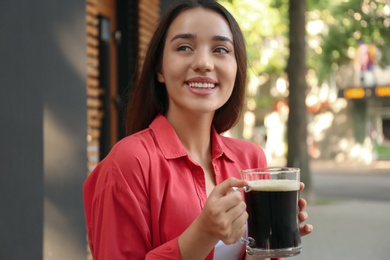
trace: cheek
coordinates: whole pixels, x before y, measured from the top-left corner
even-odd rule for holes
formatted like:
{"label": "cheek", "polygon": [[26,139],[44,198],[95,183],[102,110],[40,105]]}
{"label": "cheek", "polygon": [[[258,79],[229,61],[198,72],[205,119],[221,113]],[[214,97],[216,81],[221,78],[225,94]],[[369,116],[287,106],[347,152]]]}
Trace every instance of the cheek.
{"label": "cheek", "polygon": [[163,67],[165,82],[177,79],[179,76],[183,74],[182,69],[183,65],[176,59],[167,57],[163,62]]}
{"label": "cheek", "polygon": [[229,79],[231,82],[232,86],[234,85],[237,73],[237,62],[236,64],[235,62],[230,65],[232,66],[228,66],[224,67],[226,68],[226,75]]}

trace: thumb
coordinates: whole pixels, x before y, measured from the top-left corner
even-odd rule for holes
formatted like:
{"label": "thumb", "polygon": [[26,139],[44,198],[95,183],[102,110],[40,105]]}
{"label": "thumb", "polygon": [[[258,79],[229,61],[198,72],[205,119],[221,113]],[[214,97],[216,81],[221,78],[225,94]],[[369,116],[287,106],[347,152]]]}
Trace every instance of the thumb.
{"label": "thumb", "polygon": [[222,197],[226,195],[227,193],[231,191],[233,187],[241,188],[247,185],[247,181],[246,180],[242,180],[232,177],[230,177],[221,183],[217,185],[214,189],[212,193],[214,193],[220,197]]}

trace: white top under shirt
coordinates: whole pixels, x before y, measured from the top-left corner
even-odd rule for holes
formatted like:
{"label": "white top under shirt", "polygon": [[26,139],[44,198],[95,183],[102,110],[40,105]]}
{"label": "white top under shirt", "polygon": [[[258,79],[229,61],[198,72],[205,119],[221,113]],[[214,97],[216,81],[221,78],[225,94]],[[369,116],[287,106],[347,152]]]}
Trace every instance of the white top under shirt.
{"label": "white top under shirt", "polygon": [[239,242],[234,243],[236,244],[227,245],[225,244],[221,241],[219,241],[216,245],[214,249],[214,260],[239,260],[243,252],[243,249],[244,245]]}

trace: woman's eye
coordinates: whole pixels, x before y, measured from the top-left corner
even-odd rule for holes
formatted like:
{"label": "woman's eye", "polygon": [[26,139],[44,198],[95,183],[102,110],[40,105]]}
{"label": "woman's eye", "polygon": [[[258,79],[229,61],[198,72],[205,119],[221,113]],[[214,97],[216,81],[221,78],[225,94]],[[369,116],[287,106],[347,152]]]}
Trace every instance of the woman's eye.
{"label": "woman's eye", "polygon": [[184,45],[177,47],[177,49],[175,50],[179,51],[188,52],[186,51],[190,51],[193,49],[191,47],[186,45]]}
{"label": "woman's eye", "polygon": [[229,51],[227,48],[222,47],[218,47],[214,49],[214,52],[221,54],[225,54],[230,52]]}

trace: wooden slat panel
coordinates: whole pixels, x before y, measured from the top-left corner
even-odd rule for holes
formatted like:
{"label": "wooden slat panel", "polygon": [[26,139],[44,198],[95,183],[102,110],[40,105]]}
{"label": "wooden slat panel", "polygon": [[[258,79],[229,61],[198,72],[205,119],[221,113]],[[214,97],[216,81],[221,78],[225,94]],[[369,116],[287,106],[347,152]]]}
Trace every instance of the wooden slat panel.
{"label": "wooden slat panel", "polygon": [[96,109],[89,109],[88,107],[87,112],[87,118],[96,119],[102,119],[104,115],[104,113],[103,112]]}
{"label": "wooden slat panel", "polygon": [[102,119],[104,115],[104,113],[95,109],[87,109],[87,118],[96,119]]}
{"label": "wooden slat panel", "polygon": [[92,35],[88,35],[87,38],[87,45],[93,47],[98,47],[99,43],[98,39],[95,37],[90,36]]}
{"label": "wooden slat panel", "polygon": [[103,107],[103,103],[100,99],[92,98],[88,98],[87,101],[87,107],[91,108],[95,108],[99,109],[99,108]]}
{"label": "wooden slat panel", "polygon": [[102,126],[101,120],[100,120],[93,118],[89,118],[87,121],[87,122],[90,127],[99,128]]}
{"label": "wooden slat panel", "polygon": [[99,83],[98,79],[94,78],[87,78],[87,87],[91,87],[95,88],[99,87]]}
{"label": "wooden slat panel", "polygon": [[95,17],[98,15],[98,11],[95,5],[91,3],[90,2],[92,1],[87,1],[86,9],[86,13],[89,15],[91,15]]}
{"label": "wooden slat panel", "polygon": [[99,52],[98,48],[94,48],[94,47],[87,46],[87,55],[93,56],[94,57],[98,57],[99,53]]}
{"label": "wooden slat panel", "polygon": [[99,153],[100,155],[99,151],[88,151],[87,154],[88,158],[95,157],[95,158],[99,158]]}
{"label": "wooden slat panel", "polygon": [[150,21],[145,19],[139,19],[139,29],[143,29],[149,31],[151,33],[153,33],[156,27],[156,23]]}
{"label": "wooden slat panel", "polygon": [[99,65],[99,60],[95,57],[91,56],[87,56],[87,66],[91,66],[96,67],[97,70]]}
{"label": "wooden slat panel", "polygon": [[89,77],[93,77],[97,78],[99,75],[99,71],[95,68],[93,68],[87,67],[87,76]]}
{"label": "wooden slat panel", "polygon": [[91,140],[89,143],[90,147],[94,146],[98,147],[95,149],[98,149],[99,143],[99,141],[97,140]]}
{"label": "wooden slat panel", "polygon": [[152,34],[148,32],[147,31],[143,32],[145,30],[140,28],[139,30],[140,30],[139,40],[141,44],[145,44],[144,46],[146,47],[149,43],[152,36]]}
{"label": "wooden slat panel", "polygon": [[102,94],[103,93],[100,89],[89,87],[87,89],[87,96],[90,98],[99,98]]}
{"label": "wooden slat panel", "polygon": [[94,15],[90,15],[90,14],[86,16],[86,21],[88,25],[97,26],[98,26],[98,22],[99,22],[96,16]]}
{"label": "wooden slat panel", "polygon": [[153,12],[158,14],[159,12],[160,5],[159,4],[160,1],[158,0],[140,0],[139,8],[140,10],[147,9],[152,10]]}
{"label": "wooden slat panel", "polygon": [[154,21],[152,22],[158,21],[159,17],[159,14],[155,12],[156,11],[148,8],[144,8],[146,7],[142,5],[140,5],[139,13],[139,17],[146,17],[150,19],[149,21]]}
{"label": "wooden slat panel", "polygon": [[92,129],[88,131],[88,135],[92,136],[94,138],[99,138],[101,134],[101,133],[100,129]]}
{"label": "wooden slat panel", "polygon": [[99,43],[98,36],[99,38],[98,20],[97,18],[98,12],[95,1],[87,0],[87,27],[86,31],[87,35],[87,85],[86,83],[87,91],[87,122],[88,126],[87,137],[88,142],[87,145],[87,157],[88,175],[96,166],[100,158],[99,149],[99,138],[101,134],[101,128],[103,116],[103,112],[100,110],[102,106],[102,101],[99,99],[102,93],[100,86],[98,77],[99,75]]}
{"label": "wooden slat panel", "polygon": [[138,35],[139,43],[138,41],[139,57],[138,61],[140,66],[142,66],[146,50],[151,38],[154,31],[158,23],[159,17],[159,11],[160,7],[159,4],[159,0],[140,0],[138,5],[139,13],[139,22]]}
{"label": "wooden slat panel", "polygon": [[99,151],[99,141],[101,122],[103,117],[103,113],[100,110],[102,103],[99,99],[102,92],[100,89],[99,78],[98,80],[99,72],[99,39],[98,41],[99,31],[98,24],[99,26],[98,15],[99,13],[96,0],[87,0],[86,12],[87,12],[86,18],[87,26],[86,30],[87,40],[87,82],[86,86],[87,90],[87,120],[88,128],[87,137],[88,143],[87,142],[88,157],[88,169],[92,170],[92,165],[96,166],[99,156],[97,152],[91,154],[91,150]]}
{"label": "wooden slat panel", "polygon": [[97,27],[93,26],[87,26],[87,35],[91,36],[98,37],[99,33],[99,29]]}

